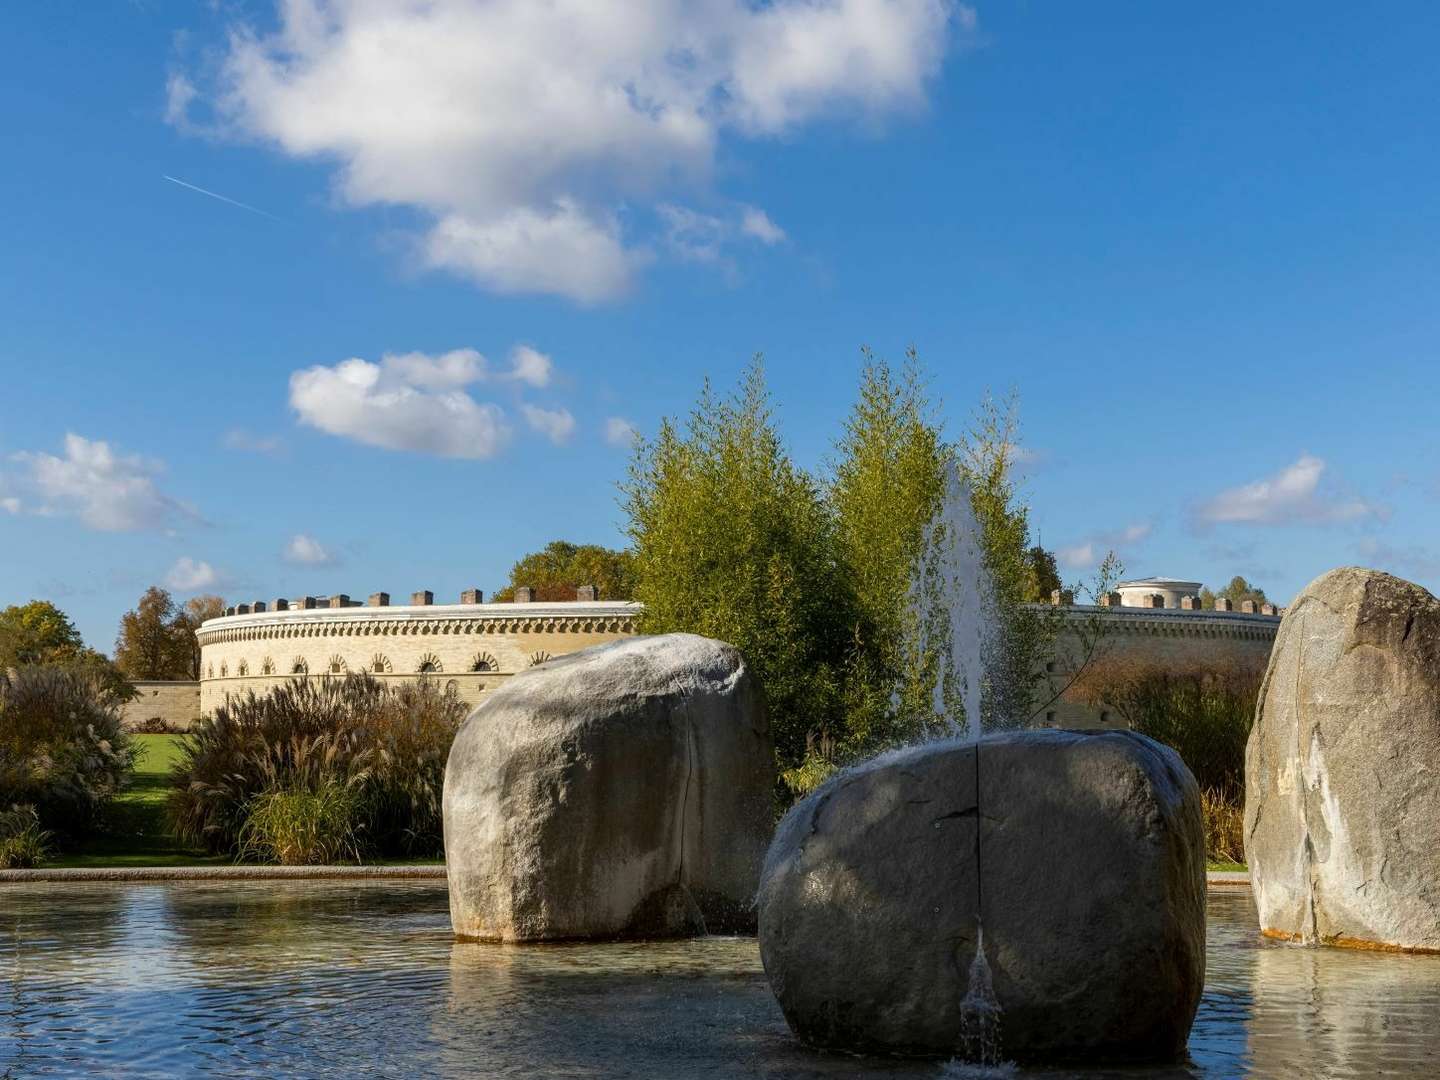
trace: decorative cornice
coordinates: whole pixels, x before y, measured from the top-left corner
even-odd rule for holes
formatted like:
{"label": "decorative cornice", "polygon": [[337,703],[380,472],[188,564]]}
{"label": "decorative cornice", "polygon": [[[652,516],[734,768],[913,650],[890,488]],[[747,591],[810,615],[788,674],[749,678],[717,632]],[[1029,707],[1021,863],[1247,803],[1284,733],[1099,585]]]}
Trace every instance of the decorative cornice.
{"label": "decorative cornice", "polygon": [[315,608],[226,616],[206,621],[196,633],[200,646],[242,641],[338,636],[349,637],[553,633],[633,633],[642,605],[631,602],[589,601],[585,602],[377,607]]}
{"label": "decorative cornice", "polygon": [[[1193,638],[1230,638],[1273,641],[1282,620],[1280,616],[1208,610],[1195,611],[1182,609],[1084,605],[1070,605],[1063,610],[1067,621],[1077,622],[1098,616],[1107,632]],[[1034,604],[1029,606],[1036,609],[1049,609],[1051,605]]]}

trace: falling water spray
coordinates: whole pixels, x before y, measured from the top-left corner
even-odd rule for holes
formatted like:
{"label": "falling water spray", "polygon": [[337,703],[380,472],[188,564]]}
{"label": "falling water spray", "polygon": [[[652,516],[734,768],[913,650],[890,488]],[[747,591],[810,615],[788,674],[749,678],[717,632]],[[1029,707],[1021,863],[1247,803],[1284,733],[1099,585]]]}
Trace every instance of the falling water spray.
{"label": "falling water spray", "polygon": [[930,525],[912,592],[915,624],[921,628],[922,648],[933,650],[940,657],[932,698],[935,714],[948,718],[952,736],[966,736],[974,741],[976,950],[967,971],[966,991],[959,1003],[960,1023],[956,1044],[957,1066],[962,1062],[990,1071],[1002,1063],[1000,1036],[1001,1013],[984,947],[980,795],[982,712],[985,658],[990,654],[995,624],[993,583],[985,560],[980,527],[974,513],[969,486],[954,468],[948,474],[944,501]]}

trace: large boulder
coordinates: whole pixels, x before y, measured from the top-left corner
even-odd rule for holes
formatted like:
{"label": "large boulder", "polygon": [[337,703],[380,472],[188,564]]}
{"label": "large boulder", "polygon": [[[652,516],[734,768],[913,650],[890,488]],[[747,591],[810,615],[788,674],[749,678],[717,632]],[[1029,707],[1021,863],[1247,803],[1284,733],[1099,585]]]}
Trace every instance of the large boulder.
{"label": "large boulder", "polygon": [[1329,944],[1440,951],[1440,602],[1423,588],[1379,571],[1342,567],[1310,583],[1287,610],[1274,645],[1246,755],[1245,848],[1262,930],[1271,936]]}
{"label": "large boulder", "polygon": [[514,676],[471,714],[457,734],[447,763],[443,801],[445,843],[452,925],[458,938],[519,941],[628,936],[668,936],[754,927],[753,897],[773,820],[774,760],[768,725],[756,686],[736,648],[685,633],[626,640],[568,654]]}
{"label": "large boulder", "polygon": [[976,742],[931,744],[891,754],[833,778],[787,814],[767,855],[760,892],[760,946],[767,976],[792,1029],[811,1045],[848,1051],[950,1056],[962,1043],[962,1000],[969,992],[980,925],[999,1015],[1000,1054],[1018,1060],[1066,1059],[1173,1060],[1182,1054],[1202,991],[1205,963],[1205,863],[1199,788],[1175,752],[1136,733],[1047,731],[1006,733]]}

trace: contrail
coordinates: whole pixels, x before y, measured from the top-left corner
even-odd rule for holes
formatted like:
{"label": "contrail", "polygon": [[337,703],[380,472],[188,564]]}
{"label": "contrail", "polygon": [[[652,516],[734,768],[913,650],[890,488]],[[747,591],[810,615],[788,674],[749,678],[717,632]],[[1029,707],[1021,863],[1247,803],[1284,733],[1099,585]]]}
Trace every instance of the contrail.
{"label": "contrail", "polygon": [[265,211],[168,175],[162,174],[162,179],[191,190],[270,219],[282,223],[282,219]]}

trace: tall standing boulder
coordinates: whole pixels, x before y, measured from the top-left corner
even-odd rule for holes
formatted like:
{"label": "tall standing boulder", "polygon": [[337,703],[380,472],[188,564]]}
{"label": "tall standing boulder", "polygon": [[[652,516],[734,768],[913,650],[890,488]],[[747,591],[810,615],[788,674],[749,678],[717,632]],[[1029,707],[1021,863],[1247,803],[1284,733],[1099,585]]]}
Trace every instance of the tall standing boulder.
{"label": "tall standing boulder", "polygon": [[1288,609],[1276,637],[1246,754],[1245,848],[1262,930],[1270,936],[1342,945],[1440,952],[1440,602],[1423,588],[1382,572],[1341,567],[1311,582]]}
{"label": "tall standing boulder", "polygon": [[628,936],[670,936],[754,927],[753,896],[773,819],[774,763],[771,737],[759,694],[738,649],[688,633],[630,639],[569,654],[512,677],[473,712],[458,733],[448,758],[443,797],[445,846],[452,924],[458,938],[527,941]]}
{"label": "tall standing boulder", "polygon": [[1000,1054],[1022,1060],[1089,1058],[1172,1061],[1182,1053],[1202,992],[1205,963],[1205,882],[1203,829],[1198,784],[1175,752],[1137,733],[1044,731],[1013,732],[975,742],[930,744],[890,754],[832,779],[787,814],[767,854],[760,895],[760,945],[765,971],[790,1026],[807,1044],[844,1051],[949,1056],[961,1049],[966,1021],[961,1000],[982,990],[974,960],[981,931],[999,1016]]}

